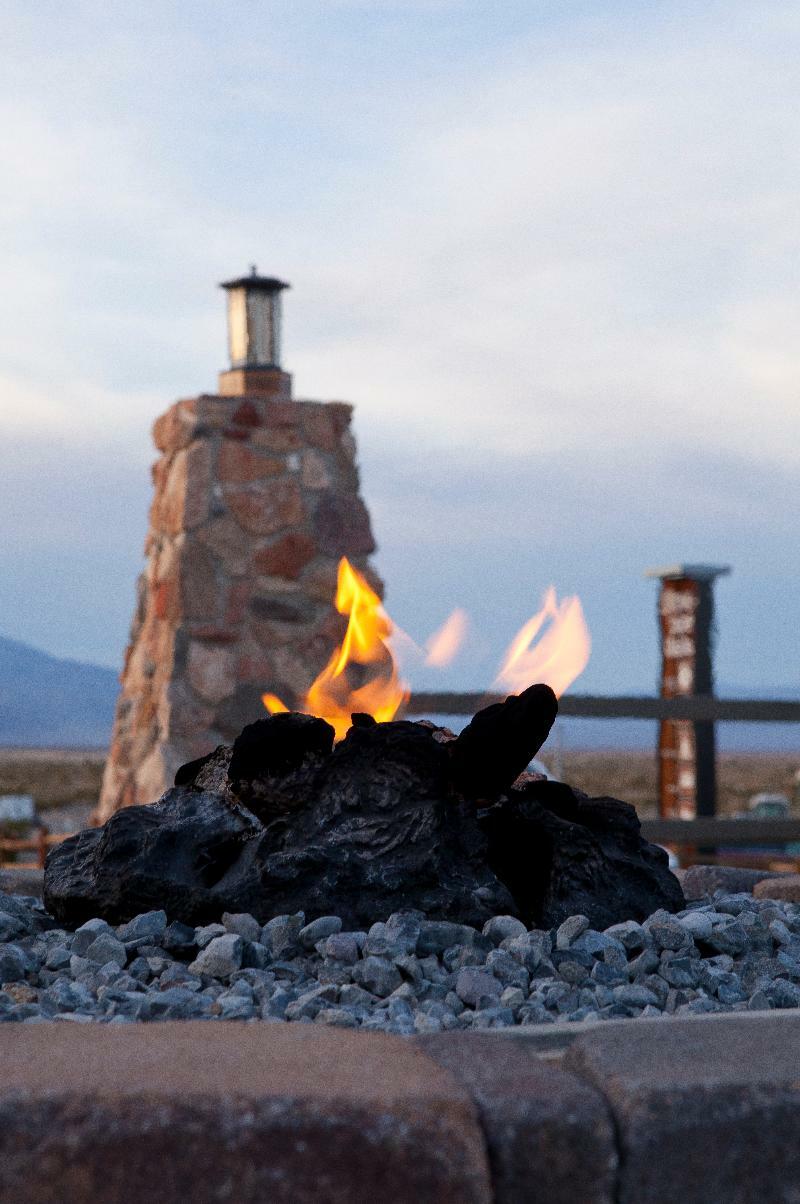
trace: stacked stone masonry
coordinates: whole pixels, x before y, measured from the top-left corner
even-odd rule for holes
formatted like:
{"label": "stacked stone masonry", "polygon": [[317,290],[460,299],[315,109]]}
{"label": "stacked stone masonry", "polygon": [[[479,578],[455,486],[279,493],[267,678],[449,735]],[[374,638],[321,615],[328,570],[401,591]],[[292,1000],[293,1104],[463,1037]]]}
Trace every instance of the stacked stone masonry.
{"label": "stacked stone masonry", "polygon": [[[261,696],[267,690],[296,706],[343,636],[345,621],[334,608],[338,561],[344,555],[365,574],[380,594],[383,588],[366,559],[375,549],[368,512],[360,496],[355,443],[350,430],[351,405],[291,400],[288,375],[277,372],[277,397],[205,395],[176,403],[156,421],[153,433],[160,457],[153,467],[154,494],[145,549],[146,567],[139,580],[137,603],[122,673],[112,741],[97,816],[101,821],[123,806],[155,801],[171,781],[178,766],[232,740],[245,724],[264,714]],[[231,384],[221,378],[222,393]]]}

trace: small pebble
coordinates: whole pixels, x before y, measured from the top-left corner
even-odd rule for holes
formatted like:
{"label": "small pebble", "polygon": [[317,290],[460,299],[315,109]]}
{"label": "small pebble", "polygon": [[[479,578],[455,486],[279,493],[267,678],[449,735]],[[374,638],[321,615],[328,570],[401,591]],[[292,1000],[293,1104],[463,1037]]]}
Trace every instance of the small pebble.
{"label": "small pebble", "polygon": [[354,934],[339,932],[328,936],[324,946],[324,958],[349,965],[353,965],[357,962],[359,955],[359,946]]}
{"label": "small pebble", "polygon": [[566,950],[570,948],[571,944],[589,928],[590,924],[588,918],[582,915],[575,915],[567,918],[559,927],[556,934],[556,948],[560,950]]}
{"label": "small pebble", "polygon": [[189,966],[190,973],[218,978],[228,977],[242,966],[243,940],[237,934],[228,933],[214,937]]}
{"label": "small pebble", "polygon": [[400,973],[392,963],[376,956],[368,956],[353,967],[352,975],[354,982],[380,998],[386,997],[402,984],[402,978]]}
{"label": "small pebble", "polygon": [[482,933],[496,945],[500,945],[504,939],[523,938],[527,935],[527,930],[523,922],[513,916],[504,915],[492,917],[484,924]]}
{"label": "small pebble", "polygon": [[477,1008],[483,998],[495,996],[499,997],[503,989],[501,983],[493,974],[479,968],[467,967],[459,972],[455,986],[455,992],[465,1005]]}
{"label": "small pebble", "polygon": [[226,913],[221,915],[221,922],[226,932],[241,936],[244,940],[252,942],[260,942],[262,926],[253,916],[247,913]]}
{"label": "small pebble", "polygon": [[217,937],[225,935],[226,931],[225,927],[220,922],[207,925],[195,928],[194,938],[194,942],[200,950],[205,948],[211,941]]}
{"label": "small pebble", "polygon": [[135,943],[158,943],[163,936],[167,927],[167,916],[163,909],[140,914],[130,921],[118,927],[116,934],[119,940],[126,944]]}
{"label": "small pebble", "polygon": [[300,931],[305,925],[305,914],[301,912],[293,915],[283,915],[275,917],[266,923],[262,930],[261,942],[277,957],[296,942]]}
{"label": "small pebble", "polygon": [[114,934],[109,932],[100,934],[86,949],[84,955],[87,961],[102,964],[112,961],[123,967],[127,960],[127,951],[124,944],[116,938]]}
{"label": "small pebble", "polygon": [[336,916],[322,916],[301,928],[298,933],[298,939],[303,948],[307,950],[313,950],[317,942],[341,932],[342,928],[342,920]]}

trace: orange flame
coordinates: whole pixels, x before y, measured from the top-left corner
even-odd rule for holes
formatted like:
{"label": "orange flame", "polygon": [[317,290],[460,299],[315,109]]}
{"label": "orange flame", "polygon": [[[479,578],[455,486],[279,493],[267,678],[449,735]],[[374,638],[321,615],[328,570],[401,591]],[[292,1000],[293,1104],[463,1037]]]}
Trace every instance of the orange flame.
{"label": "orange flame", "polygon": [[[342,739],[350,727],[352,712],[370,713],[378,722],[391,721],[410,692],[399,677],[395,661],[388,642],[393,630],[393,623],[383,608],[379,597],[346,558],[341,558],[335,603],[338,612],[349,617],[346,636],[306,694],[303,711],[323,718],[333,726],[337,740]],[[262,695],[264,706],[273,714],[289,710],[275,694]],[[352,678],[361,678],[360,683],[353,682]]]}
{"label": "orange flame", "polygon": [[460,608],[456,608],[449,616],[438,630],[426,641],[425,650],[425,665],[438,668],[445,667],[453,660],[463,643],[467,633],[469,622],[466,612]]}
{"label": "orange flame", "polygon": [[[585,668],[590,656],[591,639],[578,596],[566,597],[558,604],[555,588],[551,585],[544,594],[542,609],[522,627],[507,650],[503,663],[494,685],[518,693],[532,683],[545,682],[560,697]],[[541,637],[540,631],[550,621]]]}

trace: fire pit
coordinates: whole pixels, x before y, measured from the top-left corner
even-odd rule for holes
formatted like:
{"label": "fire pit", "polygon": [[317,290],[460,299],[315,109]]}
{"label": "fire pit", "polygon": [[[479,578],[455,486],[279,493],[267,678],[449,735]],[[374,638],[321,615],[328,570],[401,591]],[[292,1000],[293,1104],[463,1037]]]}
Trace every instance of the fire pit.
{"label": "fire pit", "polygon": [[[268,716],[246,726],[231,746],[223,746],[179,768],[173,787],[154,805],[128,807],[60,845],[47,859],[44,904],[57,921],[71,927],[93,920],[122,924],[152,910],[188,927],[213,923],[225,915],[246,914],[254,925],[302,914],[303,923],[334,917],[339,925],[366,933],[375,922],[399,914],[479,930],[500,916],[523,930],[555,928],[577,915],[596,930],[684,907],[684,897],[663,850],[642,840],[635,809],[612,798],[595,799],[526,770],[557,719],[558,701],[550,684],[533,684],[479,711],[459,736],[428,721],[412,722],[394,718],[407,696],[392,649],[394,626],[365,577],[341,559],[335,606],[348,619],[345,636],[295,712],[274,694],[263,694]],[[514,683],[544,662],[555,688],[563,690],[587,662],[590,641],[577,598],[558,606],[553,592],[512,643],[499,679]],[[532,648],[547,620],[554,625]]]}
{"label": "fire pit", "polygon": [[333,914],[357,929],[398,910],[415,909],[426,916],[479,927],[496,914],[518,917],[528,926],[553,927],[580,913],[598,930],[625,920],[642,920],[660,908],[674,912],[685,904],[680,886],[668,868],[666,852],[642,840],[634,807],[610,798],[591,799],[568,787],[523,772],[547,736],[558,710],[555,695],[547,685],[537,685],[477,713],[459,737],[428,722],[379,722],[357,713],[346,736],[334,746],[334,729],[322,719],[295,713],[275,714],[246,727],[234,743],[179,769],[174,787],[155,805],[128,808],[112,816],[103,828],[86,830],[51,851],[45,873],[44,905],[61,922],[73,926],[95,916],[117,924],[156,907],[172,919],[194,925],[217,920],[223,912],[247,912],[262,922],[277,914],[303,911],[308,919]]}

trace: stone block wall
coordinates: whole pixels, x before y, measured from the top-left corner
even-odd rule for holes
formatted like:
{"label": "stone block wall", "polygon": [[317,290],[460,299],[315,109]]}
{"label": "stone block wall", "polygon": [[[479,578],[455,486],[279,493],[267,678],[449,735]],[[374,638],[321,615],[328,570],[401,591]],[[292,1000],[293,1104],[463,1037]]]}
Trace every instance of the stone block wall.
{"label": "stone block wall", "polygon": [[178,766],[232,740],[245,724],[265,714],[260,697],[266,690],[279,695],[289,705],[298,704],[342,637],[346,623],[333,606],[339,558],[346,555],[382,594],[382,587],[366,560],[375,547],[366,508],[360,496],[349,404],[290,400],[289,376],[275,372],[272,395],[224,395],[235,382],[221,376],[221,393],[177,402],[154,423],[154,440],[161,455],[153,468],[154,494],[145,549],[146,567],[141,576],[97,817],[101,821],[123,806],[154,801],[172,781]]}

